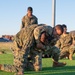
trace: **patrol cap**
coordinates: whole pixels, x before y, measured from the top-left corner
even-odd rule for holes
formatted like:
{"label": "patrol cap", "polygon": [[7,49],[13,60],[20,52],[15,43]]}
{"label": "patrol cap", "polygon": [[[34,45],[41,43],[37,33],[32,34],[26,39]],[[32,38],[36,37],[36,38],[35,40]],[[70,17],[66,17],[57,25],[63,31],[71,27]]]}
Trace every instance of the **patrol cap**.
{"label": "patrol cap", "polygon": [[33,11],[33,8],[32,7],[28,7],[27,11],[28,10],[29,11]]}

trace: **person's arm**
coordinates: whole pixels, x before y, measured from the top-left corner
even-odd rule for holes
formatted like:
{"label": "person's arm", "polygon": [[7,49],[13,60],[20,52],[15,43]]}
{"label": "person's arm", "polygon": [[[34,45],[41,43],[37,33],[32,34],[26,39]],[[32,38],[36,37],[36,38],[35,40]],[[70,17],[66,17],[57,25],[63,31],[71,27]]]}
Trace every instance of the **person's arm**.
{"label": "person's arm", "polygon": [[35,20],[35,24],[38,24],[38,18],[37,17],[33,15],[33,16]]}
{"label": "person's arm", "polygon": [[39,49],[45,50],[43,49],[45,49],[45,46],[41,43],[39,43],[35,46]]}
{"label": "person's arm", "polygon": [[61,43],[60,40],[58,40],[55,45],[56,47],[60,48],[61,47]]}
{"label": "person's arm", "polygon": [[38,24],[38,17],[36,20],[36,24]]}
{"label": "person's arm", "polygon": [[24,16],[22,19],[21,29],[24,28],[25,20],[24,22],[25,18]]}

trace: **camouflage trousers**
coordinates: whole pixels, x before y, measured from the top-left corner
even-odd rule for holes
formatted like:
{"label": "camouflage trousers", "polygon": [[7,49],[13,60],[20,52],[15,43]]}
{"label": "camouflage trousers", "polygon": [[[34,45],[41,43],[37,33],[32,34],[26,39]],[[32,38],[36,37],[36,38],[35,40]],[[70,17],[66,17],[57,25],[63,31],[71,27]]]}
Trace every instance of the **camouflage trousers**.
{"label": "camouflage trousers", "polygon": [[42,64],[42,53],[37,51],[33,51],[33,52],[28,54],[31,56],[29,61],[28,56],[29,55],[25,55],[29,53],[25,53],[22,51],[17,52],[19,51],[16,52],[15,50],[14,55],[14,61],[13,65],[10,65],[6,64],[2,65],[1,71],[2,70],[9,72],[21,72],[19,71],[24,72],[24,70],[33,70],[38,71],[42,69],[42,65],[39,64]]}
{"label": "camouflage trousers", "polygon": [[46,54],[50,55],[53,60],[53,61],[57,61],[58,63],[60,52],[60,50],[55,46],[54,46],[50,47],[50,48],[45,50],[44,53],[45,54]]}
{"label": "camouflage trousers", "polygon": [[59,49],[56,47],[54,46],[44,51],[34,50],[30,51],[30,53],[29,54],[31,59],[29,61],[28,56],[27,54],[26,56],[27,52],[26,54],[22,51],[18,52],[18,55],[15,51],[14,56],[14,65],[8,65],[6,64],[2,65],[2,69],[0,69],[8,72],[16,72],[20,71],[25,72],[23,71],[28,69],[29,70],[33,70],[37,71],[42,70],[42,54],[43,52],[47,54],[50,54],[52,58],[54,61],[58,61],[59,57],[59,53],[60,53]]}
{"label": "camouflage trousers", "polygon": [[1,71],[2,70],[9,72],[19,72],[19,71],[23,72],[25,67],[27,66],[25,65],[28,65],[23,63],[27,63],[27,59],[25,58],[27,58],[26,54],[23,53],[23,51],[15,51],[14,54],[14,61],[13,65],[8,65],[6,64],[2,65]]}
{"label": "camouflage trousers", "polygon": [[29,70],[33,70],[38,71],[42,70],[42,51],[40,52],[36,50],[32,50],[34,51],[31,51],[28,58],[31,58],[29,59],[28,60],[28,66],[27,66]]}
{"label": "camouflage trousers", "polygon": [[42,54],[45,53],[43,54],[48,54],[52,57],[53,61],[57,61],[58,63],[60,52],[60,51],[57,47],[53,46],[54,47],[46,47],[46,49],[44,50],[40,50],[36,49],[31,51],[30,54],[30,58],[32,59],[30,59],[33,63],[35,71],[43,70],[42,69]]}
{"label": "camouflage trousers", "polygon": [[72,46],[63,47],[65,48],[61,49],[60,54],[60,59],[61,59],[68,54],[72,56],[70,57],[72,57],[75,51],[75,46],[71,45]]}

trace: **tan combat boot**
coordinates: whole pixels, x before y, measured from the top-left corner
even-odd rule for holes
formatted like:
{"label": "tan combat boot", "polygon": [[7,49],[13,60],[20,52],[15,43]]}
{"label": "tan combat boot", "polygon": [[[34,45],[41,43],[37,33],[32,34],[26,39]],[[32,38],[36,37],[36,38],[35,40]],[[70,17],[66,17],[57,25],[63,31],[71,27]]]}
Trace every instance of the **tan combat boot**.
{"label": "tan combat boot", "polygon": [[53,62],[53,67],[62,67],[66,65],[66,63],[64,62],[59,63],[61,62]]}

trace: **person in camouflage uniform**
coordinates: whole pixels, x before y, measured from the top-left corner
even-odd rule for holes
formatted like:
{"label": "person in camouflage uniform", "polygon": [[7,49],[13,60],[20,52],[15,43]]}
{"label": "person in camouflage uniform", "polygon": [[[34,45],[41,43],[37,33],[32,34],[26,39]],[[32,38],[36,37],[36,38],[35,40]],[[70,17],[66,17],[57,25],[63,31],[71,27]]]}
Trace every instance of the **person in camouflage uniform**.
{"label": "person in camouflage uniform", "polygon": [[32,14],[33,12],[33,11],[32,7],[28,7],[27,14],[22,18],[22,22],[21,29],[27,26],[35,24],[38,24],[38,20],[37,17]]}
{"label": "person in camouflage uniform", "polygon": [[[53,42],[52,32],[53,30],[51,26],[42,25],[42,24],[39,25],[35,24],[37,25],[32,25],[24,28],[17,33],[14,39],[13,56],[14,54],[14,65],[7,65],[3,64],[5,65],[0,65],[0,70],[2,70],[10,72],[16,72],[16,75],[22,75],[24,74],[24,70],[28,68],[28,67],[32,67],[33,70],[37,71],[42,70],[42,52],[47,52],[45,53],[49,52],[52,56],[53,62],[53,67],[57,67],[67,65],[64,63],[60,63],[58,62],[59,58],[59,56],[60,50],[56,47],[52,45],[51,46],[51,41]],[[28,55],[30,55],[31,59],[32,58],[30,62],[28,59]]]}
{"label": "person in camouflage uniform", "polygon": [[61,50],[60,55],[60,59],[64,58],[64,56],[65,58],[67,54],[68,56],[68,57],[71,61],[72,59],[72,58],[74,50],[72,47],[73,47],[72,42],[72,38],[69,34],[67,31],[66,33],[67,27],[66,25],[62,25],[62,26],[64,30],[63,34],[61,35],[55,46],[59,48]]}

